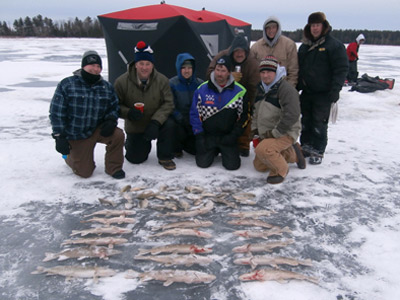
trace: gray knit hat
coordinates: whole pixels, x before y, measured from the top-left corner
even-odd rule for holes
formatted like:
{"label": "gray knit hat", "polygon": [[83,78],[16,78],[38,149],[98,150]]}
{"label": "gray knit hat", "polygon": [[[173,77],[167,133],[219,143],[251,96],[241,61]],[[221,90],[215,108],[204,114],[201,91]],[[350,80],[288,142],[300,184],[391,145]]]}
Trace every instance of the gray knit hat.
{"label": "gray knit hat", "polygon": [[101,58],[97,52],[92,50],[89,50],[84,53],[82,58],[81,67],[82,68],[87,65],[94,64],[99,64],[102,69],[102,62]]}

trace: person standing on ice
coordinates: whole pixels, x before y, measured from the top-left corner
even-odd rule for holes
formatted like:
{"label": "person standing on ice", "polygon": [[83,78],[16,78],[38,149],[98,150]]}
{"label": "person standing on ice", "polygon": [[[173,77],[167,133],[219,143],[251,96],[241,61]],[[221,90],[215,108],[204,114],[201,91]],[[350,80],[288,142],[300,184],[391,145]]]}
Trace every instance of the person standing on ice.
{"label": "person standing on ice", "polygon": [[57,152],[67,156],[65,161],[74,173],[84,178],[90,177],[95,169],[95,163],[93,157],[95,147],[97,143],[106,144],[105,165],[105,172],[114,178],[121,179],[125,177],[125,173],[122,169],[124,160],[123,153],[123,148],[125,137],[123,131],[117,127],[118,113],[119,109],[117,96],[112,85],[101,77],[102,65],[102,60],[96,51],[86,51],[82,57],[81,68],[73,73],[74,75],[64,79],[58,84],[50,106],[50,119],[53,131],[52,135],[55,140]]}
{"label": "person standing on ice", "polygon": [[348,84],[352,85],[356,83],[357,82],[358,74],[358,69],[357,65],[358,59],[358,53],[360,45],[365,42],[365,38],[363,34],[359,34],[357,37],[355,42],[353,42],[348,45],[346,50],[348,58],[349,64],[349,69],[347,77]]}
{"label": "person standing on ice", "polygon": [[195,58],[189,53],[181,53],[177,55],[175,67],[176,67],[177,75],[173,77],[169,80],[170,85],[174,98],[175,109],[172,115],[175,122],[175,135],[174,156],[178,158],[183,157],[183,150],[195,156],[196,149],[195,148],[195,139],[190,122],[189,114],[193,98],[194,92],[201,83],[203,83],[203,80],[195,76]]}
{"label": "person standing on ice", "polygon": [[210,74],[210,79],[198,87],[193,96],[193,101],[190,112],[190,120],[196,140],[196,163],[198,167],[205,168],[211,166],[217,153],[221,153],[222,161],[222,165],[228,170],[235,170],[239,168],[241,163],[239,148],[237,141],[247,126],[248,118],[248,103],[246,89],[241,85],[235,81],[231,71],[231,61],[229,56],[223,56],[216,61],[215,70]]}
{"label": "person standing on ice", "polygon": [[298,50],[299,74],[297,89],[302,92],[300,96],[302,119],[302,129],[300,139],[302,149],[305,157],[309,157],[309,163],[314,165],[321,164],[324,155],[328,140],[328,122],[332,103],[337,102],[348,71],[348,61],[345,48],[342,42],[330,35],[332,29],[323,12],[316,12],[309,15],[307,24],[304,29],[302,43]]}
{"label": "person standing on ice", "polygon": [[259,63],[259,72],[261,81],[258,86],[258,91],[256,97],[251,129],[252,129],[252,136],[259,136],[260,140],[259,144],[255,147],[255,157],[253,163],[256,170],[262,172],[270,171],[266,181],[271,184],[278,184],[283,182],[289,170],[288,163],[296,163],[300,169],[306,169],[306,163],[299,144],[297,142],[301,130],[299,94],[293,85],[286,80],[286,71],[284,67],[279,65],[277,59],[272,56],[268,56]]}

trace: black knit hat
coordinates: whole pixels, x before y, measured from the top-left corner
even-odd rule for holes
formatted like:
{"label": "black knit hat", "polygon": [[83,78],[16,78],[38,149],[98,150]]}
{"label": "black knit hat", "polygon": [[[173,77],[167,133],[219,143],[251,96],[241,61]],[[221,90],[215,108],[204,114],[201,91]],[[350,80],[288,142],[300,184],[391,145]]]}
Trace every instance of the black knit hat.
{"label": "black knit hat", "polygon": [[276,58],[275,57],[270,55],[261,60],[259,64],[259,72],[267,70],[270,71],[276,72],[278,66],[278,62]]}
{"label": "black knit hat", "polygon": [[134,61],[137,62],[142,60],[146,60],[151,62],[154,63],[153,51],[152,48],[143,41],[139,41],[134,49],[135,53],[134,54]]}
{"label": "black knit hat", "polygon": [[232,64],[230,57],[226,55],[225,55],[221,57],[217,60],[216,65],[223,65],[227,68],[229,72],[231,72]]}
{"label": "black knit hat", "polygon": [[84,66],[92,64],[99,64],[102,69],[102,61],[100,57],[96,51],[90,50],[88,51],[86,51],[83,55],[81,64],[81,68],[84,68]]}

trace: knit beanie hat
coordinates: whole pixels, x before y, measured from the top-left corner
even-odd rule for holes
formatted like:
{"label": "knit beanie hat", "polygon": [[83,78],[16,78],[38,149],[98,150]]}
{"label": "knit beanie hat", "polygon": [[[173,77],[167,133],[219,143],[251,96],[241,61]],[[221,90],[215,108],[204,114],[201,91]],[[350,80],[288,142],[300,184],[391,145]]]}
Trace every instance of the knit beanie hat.
{"label": "knit beanie hat", "polygon": [[278,66],[278,62],[276,58],[273,56],[268,56],[261,60],[261,61],[259,65],[259,72],[267,70],[271,71],[276,72]]}
{"label": "knit beanie hat", "polygon": [[227,68],[230,73],[231,71],[232,65],[230,57],[226,55],[225,55],[221,57],[217,60],[216,65],[223,65]]}
{"label": "knit beanie hat", "polygon": [[102,61],[100,57],[96,51],[90,50],[84,53],[82,58],[81,67],[82,68],[87,65],[94,64],[99,64],[102,69]]}
{"label": "knit beanie hat", "polygon": [[322,24],[326,21],[326,17],[324,13],[322,12],[315,12],[311,14],[310,14],[308,18],[308,23],[309,25],[317,23],[322,23]]}
{"label": "knit beanie hat", "polygon": [[152,62],[150,63],[154,63],[153,51],[149,45],[148,45],[143,41],[139,41],[134,49],[135,53],[134,54],[134,61],[137,62],[142,60],[146,60]]}

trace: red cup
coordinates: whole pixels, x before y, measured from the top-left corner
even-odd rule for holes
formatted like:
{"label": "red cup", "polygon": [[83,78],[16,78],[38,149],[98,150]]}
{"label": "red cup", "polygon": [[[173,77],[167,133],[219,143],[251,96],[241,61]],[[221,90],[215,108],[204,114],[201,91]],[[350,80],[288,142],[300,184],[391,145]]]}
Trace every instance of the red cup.
{"label": "red cup", "polygon": [[255,135],[253,138],[252,143],[253,141],[253,147],[256,148],[260,141],[260,139],[258,135]]}
{"label": "red cup", "polygon": [[138,102],[134,104],[134,106],[135,108],[143,113],[144,109],[144,103]]}

